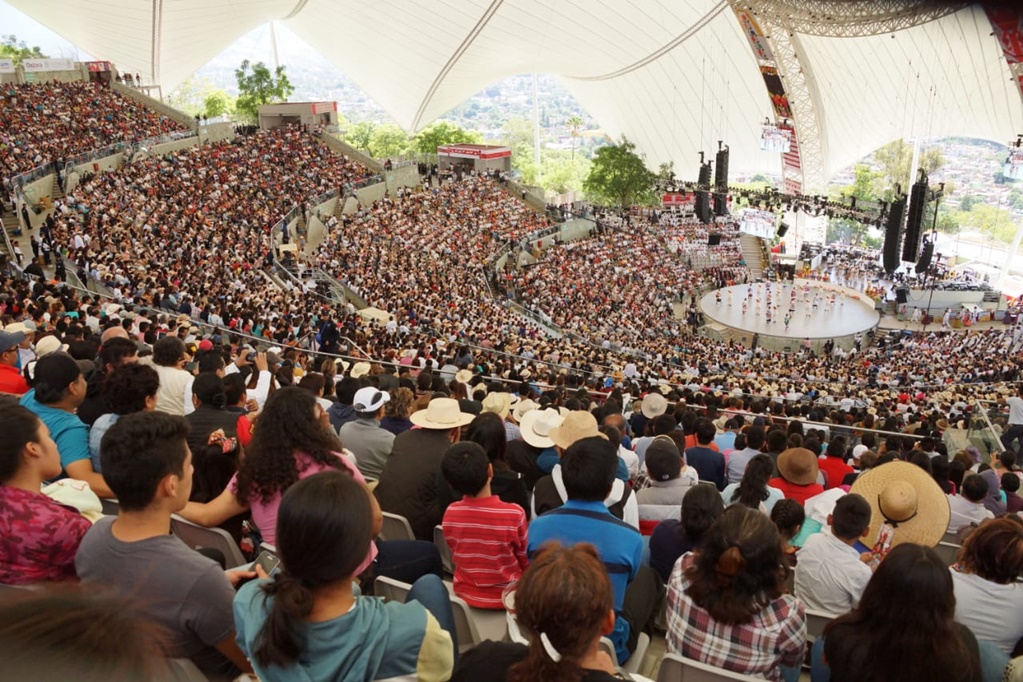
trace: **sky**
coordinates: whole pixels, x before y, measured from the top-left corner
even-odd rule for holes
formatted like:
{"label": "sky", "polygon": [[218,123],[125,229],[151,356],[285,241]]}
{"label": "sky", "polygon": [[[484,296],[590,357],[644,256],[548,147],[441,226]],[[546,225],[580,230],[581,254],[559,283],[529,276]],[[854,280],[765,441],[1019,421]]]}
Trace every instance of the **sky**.
{"label": "sky", "polygon": [[23,41],[30,46],[39,46],[44,53],[54,58],[72,58],[82,61],[89,61],[95,59],[90,55],[77,48],[70,42],[8,4],[0,0],[0,34],[6,35],[14,34],[19,41]]}

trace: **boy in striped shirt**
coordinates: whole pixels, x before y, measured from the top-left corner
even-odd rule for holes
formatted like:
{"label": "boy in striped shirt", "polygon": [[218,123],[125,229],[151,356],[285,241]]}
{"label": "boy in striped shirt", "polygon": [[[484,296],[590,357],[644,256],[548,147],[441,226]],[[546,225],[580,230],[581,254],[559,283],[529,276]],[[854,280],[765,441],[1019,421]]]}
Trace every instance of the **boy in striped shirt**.
{"label": "boy in striped shirt", "polygon": [[519,505],[504,502],[490,491],[493,469],[482,446],[473,442],[460,442],[451,446],[444,455],[441,467],[443,475],[450,486],[463,500],[449,504],[443,518],[442,527],[455,567],[453,588],[456,595],[473,607],[495,609],[503,608],[502,596],[505,589],[519,579],[527,566],[527,521],[525,513]]}

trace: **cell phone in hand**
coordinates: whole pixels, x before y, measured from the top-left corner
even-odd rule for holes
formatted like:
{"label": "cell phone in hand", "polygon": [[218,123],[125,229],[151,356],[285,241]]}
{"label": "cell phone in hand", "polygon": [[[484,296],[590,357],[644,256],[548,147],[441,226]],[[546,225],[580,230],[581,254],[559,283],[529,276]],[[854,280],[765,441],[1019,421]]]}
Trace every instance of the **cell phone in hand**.
{"label": "cell phone in hand", "polygon": [[262,567],[268,576],[272,576],[278,569],[281,560],[274,554],[266,550],[262,550],[257,556],[250,570],[255,570],[257,565]]}

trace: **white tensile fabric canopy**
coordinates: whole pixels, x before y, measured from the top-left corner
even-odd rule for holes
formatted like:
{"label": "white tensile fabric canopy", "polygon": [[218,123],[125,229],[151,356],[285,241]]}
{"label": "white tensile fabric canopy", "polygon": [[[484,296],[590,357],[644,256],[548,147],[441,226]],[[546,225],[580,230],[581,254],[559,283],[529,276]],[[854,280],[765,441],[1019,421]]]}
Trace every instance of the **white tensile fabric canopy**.
{"label": "white tensile fabric canopy", "polygon": [[[778,171],[780,154],[759,149],[760,123],[774,113],[756,57],[728,0],[339,0],[25,0],[7,1],[95,56],[161,85],[166,93],[242,35],[270,20],[280,21],[347,74],[407,130],[417,130],[492,83],[510,75],[532,72],[555,73],[611,137],[624,135],[637,144],[651,168],[672,160],[680,177],[695,176],[699,151],[714,152],[720,139],[730,145],[732,170]],[[1023,114],[1020,94],[984,10],[972,7],[890,34],[854,38],[801,35],[800,61],[818,94],[815,101],[825,176],[829,177],[883,144],[901,137],[959,135],[1006,141],[1017,133]]]}

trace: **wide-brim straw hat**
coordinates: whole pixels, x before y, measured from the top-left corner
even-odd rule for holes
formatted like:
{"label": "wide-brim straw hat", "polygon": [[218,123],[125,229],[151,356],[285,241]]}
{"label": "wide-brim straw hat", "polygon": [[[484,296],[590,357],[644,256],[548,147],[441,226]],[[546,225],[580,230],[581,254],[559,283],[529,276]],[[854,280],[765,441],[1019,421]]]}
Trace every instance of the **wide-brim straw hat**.
{"label": "wide-brim straw hat", "polygon": [[790,448],[780,453],[776,466],[782,478],[795,485],[809,485],[817,481],[819,468],[817,456],[811,451],[805,448]]}
{"label": "wide-brim straw hat", "polygon": [[506,420],[509,413],[510,405],[510,394],[502,392],[493,392],[486,395],[482,402],[482,411],[494,413]]}
{"label": "wide-brim straw hat", "polygon": [[532,411],[536,410],[538,406],[535,402],[529,399],[521,400],[512,408],[512,417],[517,423],[521,423],[525,415]]}
{"label": "wide-brim straw hat", "polygon": [[520,423],[520,432],[524,441],[531,446],[543,449],[553,447],[554,443],[550,436],[551,430],[560,425],[564,419],[559,410],[552,408],[541,410],[535,409],[525,414]]}
{"label": "wide-brim straw hat", "polygon": [[409,417],[413,424],[426,429],[439,430],[446,430],[467,425],[475,418],[473,414],[462,412],[458,401],[450,398],[436,398],[431,400],[426,409],[412,413]]}
{"label": "wide-brim straw hat", "polygon": [[937,546],[950,524],[950,509],[947,497],[930,474],[917,465],[908,462],[894,461],[873,468],[858,476],[852,486],[850,492],[861,495],[871,505],[872,513],[868,534],[862,542],[870,547],[876,542],[880,526],[886,522],[894,527],[892,545],[909,542],[930,547]]}
{"label": "wide-brim straw hat", "polygon": [[370,373],[371,369],[371,364],[367,362],[356,362],[349,375],[353,378],[359,378]]}
{"label": "wide-brim straw hat", "polygon": [[472,379],[474,375],[472,371],[468,369],[463,369],[456,372],[455,377],[456,382],[464,384],[468,384]]}
{"label": "wide-brim straw hat", "polygon": [[567,449],[576,442],[582,439],[592,437],[600,437],[606,440],[607,436],[600,432],[596,419],[591,413],[582,411],[571,411],[559,425],[550,429],[549,436],[555,445],[563,449]]}
{"label": "wide-brim straw hat", "polygon": [[641,413],[650,420],[665,413],[667,409],[667,400],[661,393],[648,393],[643,399],[641,403]]}

